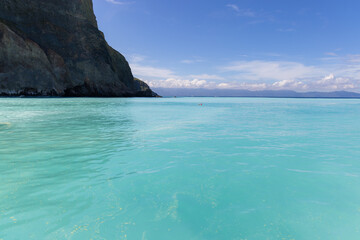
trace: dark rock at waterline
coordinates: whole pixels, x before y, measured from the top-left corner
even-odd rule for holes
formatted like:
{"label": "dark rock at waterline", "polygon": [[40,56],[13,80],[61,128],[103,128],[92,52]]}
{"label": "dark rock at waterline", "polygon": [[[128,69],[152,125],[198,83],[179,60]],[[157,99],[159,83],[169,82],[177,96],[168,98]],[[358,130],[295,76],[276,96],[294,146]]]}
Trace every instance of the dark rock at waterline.
{"label": "dark rock at waterline", "polygon": [[107,44],[101,31],[99,31],[93,9],[92,0],[1,0],[0,9],[0,95],[7,96],[83,96],[106,97],[131,97],[135,96],[148,97],[157,96],[147,85],[138,79],[134,80],[129,64],[123,56]]}

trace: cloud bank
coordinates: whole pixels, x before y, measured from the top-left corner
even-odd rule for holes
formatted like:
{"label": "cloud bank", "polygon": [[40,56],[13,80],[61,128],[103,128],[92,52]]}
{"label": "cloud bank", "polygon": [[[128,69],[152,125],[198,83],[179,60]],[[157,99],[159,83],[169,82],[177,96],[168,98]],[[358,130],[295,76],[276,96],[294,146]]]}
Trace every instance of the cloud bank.
{"label": "cloud bank", "polygon": [[238,61],[230,62],[214,69],[209,69],[211,73],[204,73],[185,75],[181,75],[170,69],[144,65],[143,62],[144,57],[137,57],[131,64],[134,75],[141,78],[153,88],[197,88],[220,89],[268,90],[292,90],[301,92],[314,91],[349,91],[360,92],[360,56],[352,55],[341,63],[319,66],[307,65],[299,62],[283,61],[266,61],[262,60],[246,61]]}

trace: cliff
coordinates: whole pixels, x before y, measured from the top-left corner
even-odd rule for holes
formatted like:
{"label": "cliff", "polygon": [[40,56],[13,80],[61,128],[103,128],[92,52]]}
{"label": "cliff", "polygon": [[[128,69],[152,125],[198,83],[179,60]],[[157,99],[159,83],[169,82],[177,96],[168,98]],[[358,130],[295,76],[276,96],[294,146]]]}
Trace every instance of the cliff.
{"label": "cliff", "polygon": [[156,96],[145,83],[134,79],[128,63],[122,55],[108,45],[102,32],[98,30],[97,22],[93,10],[92,0],[0,0],[0,95],[11,96],[27,95],[34,96],[78,96],[119,97],[136,96],[149,97]]}

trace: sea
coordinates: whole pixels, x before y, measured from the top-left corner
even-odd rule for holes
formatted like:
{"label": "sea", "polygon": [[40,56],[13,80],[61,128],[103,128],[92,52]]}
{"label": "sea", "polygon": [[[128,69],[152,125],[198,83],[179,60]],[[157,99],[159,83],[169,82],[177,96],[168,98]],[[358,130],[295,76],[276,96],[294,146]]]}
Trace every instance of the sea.
{"label": "sea", "polygon": [[360,99],[211,98],[0,98],[0,240],[63,240],[274,240],[360,240]]}

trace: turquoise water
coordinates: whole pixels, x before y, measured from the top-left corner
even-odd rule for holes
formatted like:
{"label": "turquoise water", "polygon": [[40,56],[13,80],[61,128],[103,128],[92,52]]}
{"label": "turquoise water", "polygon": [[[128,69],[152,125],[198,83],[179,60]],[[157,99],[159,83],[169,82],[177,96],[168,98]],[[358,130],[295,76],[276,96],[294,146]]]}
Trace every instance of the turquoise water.
{"label": "turquoise water", "polygon": [[360,240],[360,100],[217,98],[111,99],[14,99],[2,98],[0,102],[0,240],[46,239],[171,240],[310,239]]}

